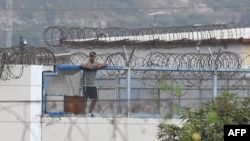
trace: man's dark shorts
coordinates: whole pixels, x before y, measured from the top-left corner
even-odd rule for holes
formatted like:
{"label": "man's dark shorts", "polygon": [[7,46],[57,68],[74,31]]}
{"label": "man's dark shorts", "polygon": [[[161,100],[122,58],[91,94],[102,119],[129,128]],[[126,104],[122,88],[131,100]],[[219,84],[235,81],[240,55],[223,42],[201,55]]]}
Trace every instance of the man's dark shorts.
{"label": "man's dark shorts", "polygon": [[92,87],[86,86],[87,87],[83,87],[83,89],[84,95],[86,99],[97,99],[98,98],[97,95],[97,88],[96,87]]}

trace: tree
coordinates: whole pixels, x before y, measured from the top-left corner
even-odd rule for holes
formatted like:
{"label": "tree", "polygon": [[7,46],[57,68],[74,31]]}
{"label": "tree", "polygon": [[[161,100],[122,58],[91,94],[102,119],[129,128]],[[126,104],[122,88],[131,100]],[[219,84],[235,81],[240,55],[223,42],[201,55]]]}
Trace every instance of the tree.
{"label": "tree", "polygon": [[181,113],[181,118],[183,121],[183,125],[179,126],[171,124],[162,123],[158,125],[158,139],[161,141],[218,141],[223,140],[223,134],[224,130],[223,125],[230,124],[238,125],[241,124],[250,124],[250,96],[242,98],[238,97],[236,94],[230,93],[222,93],[217,97],[213,99],[207,101],[202,108],[196,109],[185,108]]}

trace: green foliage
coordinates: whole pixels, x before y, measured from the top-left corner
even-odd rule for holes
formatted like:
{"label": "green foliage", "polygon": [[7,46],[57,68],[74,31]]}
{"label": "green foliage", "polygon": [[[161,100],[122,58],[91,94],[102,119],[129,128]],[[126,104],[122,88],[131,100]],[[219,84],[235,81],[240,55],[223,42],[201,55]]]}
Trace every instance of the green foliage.
{"label": "green foliage", "polygon": [[165,80],[160,80],[160,88],[164,91],[166,91],[170,89],[170,88],[169,84],[164,81]]}
{"label": "green foliage", "polygon": [[223,125],[228,124],[250,124],[250,108],[249,110],[250,102],[250,96],[243,99],[239,98],[236,94],[228,93],[223,93],[214,99],[209,100],[205,103],[203,107],[199,109],[195,109],[185,108],[181,113],[181,118],[183,121],[183,125],[180,127],[176,125],[171,124],[161,123],[158,127],[159,131],[158,132],[158,139],[161,141],[167,141],[165,140],[172,141],[219,141],[223,140]]}
{"label": "green foliage", "polygon": [[175,96],[179,97],[181,93],[181,89],[179,85],[177,85],[173,86],[169,84],[165,81],[164,80],[160,80],[160,88],[164,91],[172,91],[174,96]]}
{"label": "green foliage", "polygon": [[181,93],[181,89],[179,85],[175,85],[173,88],[173,92],[175,96],[179,97]]}

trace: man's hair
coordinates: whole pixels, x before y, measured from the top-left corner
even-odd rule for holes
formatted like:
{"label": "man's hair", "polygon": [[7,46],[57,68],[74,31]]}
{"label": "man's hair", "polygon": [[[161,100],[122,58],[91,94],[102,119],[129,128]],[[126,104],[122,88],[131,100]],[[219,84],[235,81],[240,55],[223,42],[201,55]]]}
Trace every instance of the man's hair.
{"label": "man's hair", "polygon": [[95,51],[91,51],[89,54],[89,56],[96,56],[96,52]]}

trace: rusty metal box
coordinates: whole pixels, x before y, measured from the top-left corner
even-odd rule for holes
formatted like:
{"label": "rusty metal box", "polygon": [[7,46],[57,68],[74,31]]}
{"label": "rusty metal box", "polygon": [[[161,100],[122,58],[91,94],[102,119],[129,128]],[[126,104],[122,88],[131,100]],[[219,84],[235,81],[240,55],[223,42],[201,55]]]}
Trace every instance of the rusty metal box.
{"label": "rusty metal box", "polygon": [[64,96],[64,112],[69,113],[80,114],[84,114],[84,97],[82,96]]}

